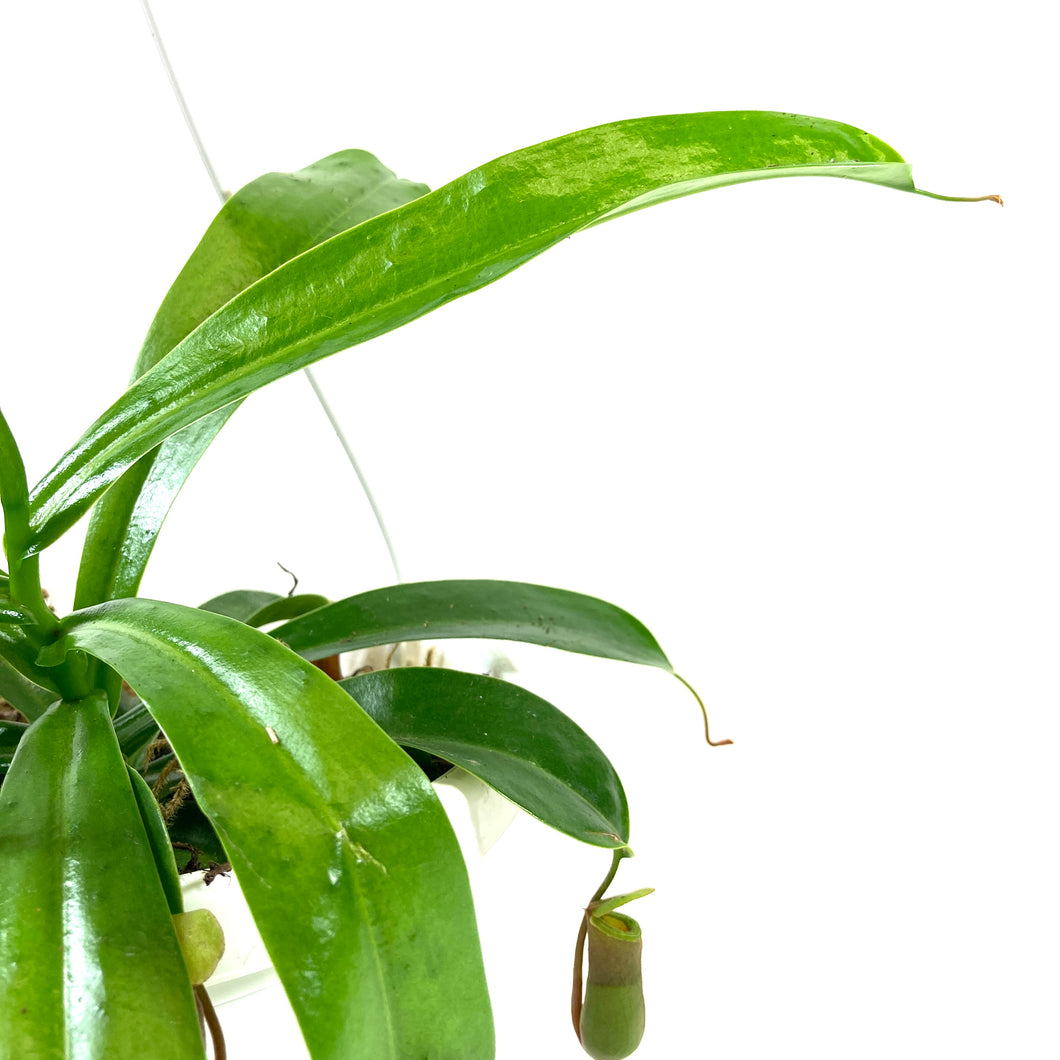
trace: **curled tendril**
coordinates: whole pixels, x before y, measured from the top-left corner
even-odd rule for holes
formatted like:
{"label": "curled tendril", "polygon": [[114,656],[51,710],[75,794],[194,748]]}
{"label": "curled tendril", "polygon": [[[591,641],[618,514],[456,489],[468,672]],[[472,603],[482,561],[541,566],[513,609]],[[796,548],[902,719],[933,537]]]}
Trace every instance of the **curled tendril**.
{"label": "curled tendril", "polygon": [[725,739],[716,741],[711,739],[709,727],[709,721],[706,709],[703,701],[691,684],[685,679],[678,674],[674,673],[674,677],[684,685],[692,694],[696,700],[699,706],[703,717],[706,741],[711,746],[716,747],[733,744],[732,739]]}

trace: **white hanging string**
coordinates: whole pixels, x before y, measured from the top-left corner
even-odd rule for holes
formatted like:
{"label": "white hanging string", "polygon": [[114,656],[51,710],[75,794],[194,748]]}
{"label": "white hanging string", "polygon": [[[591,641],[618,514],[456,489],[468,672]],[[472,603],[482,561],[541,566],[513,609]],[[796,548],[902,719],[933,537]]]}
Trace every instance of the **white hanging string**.
{"label": "white hanging string", "polygon": [[152,36],[155,42],[159,56],[173,92],[204,167],[221,202],[225,202],[231,193],[224,190],[221,184],[200,136],[175,74],[148,0],[142,0],[142,7]]}
{"label": "white hanging string", "polygon": [[403,579],[397,555],[382,514],[367,480],[344,432],[314,373],[306,367],[303,372],[346,455],[348,461],[357,477],[363,493],[370,507],[387,549],[396,580],[399,584]]}
{"label": "white hanging string", "polygon": [[[307,367],[303,371],[319,403],[357,478],[364,495],[368,502],[387,549],[395,577],[399,583],[403,580],[397,555],[380,509],[371,490],[365,475],[335,414],[312,370]],[[202,163],[220,201],[224,203],[230,196],[220,182],[185,99],[163,41],[148,0],[141,0],[142,8],[157,49],[159,57]]]}

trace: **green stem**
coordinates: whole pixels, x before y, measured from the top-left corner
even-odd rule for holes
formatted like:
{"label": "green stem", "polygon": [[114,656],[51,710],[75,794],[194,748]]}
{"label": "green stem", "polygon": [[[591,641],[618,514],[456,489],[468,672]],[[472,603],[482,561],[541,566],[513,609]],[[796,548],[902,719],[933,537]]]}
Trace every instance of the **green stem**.
{"label": "green stem", "polygon": [[710,735],[708,715],[704,704],[701,698],[691,684],[678,674],[674,673],[673,676],[685,686],[692,694],[696,700],[700,708],[704,723],[706,743],[714,747],[730,745],[734,742],[730,739],[725,739],[717,741],[712,740]]}
{"label": "green stem", "polygon": [[916,193],[924,196],[943,201],[956,202],[969,202],[992,201],[1002,206],[1004,205],[1001,195],[994,194],[972,197],[963,197],[949,196],[931,192],[920,189],[916,189]]}
{"label": "green stem", "polygon": [[22,457],[6,419],[0,410],[0,499],[4,514],[4,547],[9,567],[9,588],[12,601],[21,605],[32,617],[43,634],[56,628],[59,622],[47,606],[40,585],[38,556],[27,557],[25,553],[30,539],[28,493],[28,485]]}
{"label": "green stem", "polygon": [[[4,533],[3,544],[9,566],[8,587],[11,602],[25,612],[29,621],[22,623],[22,631],[31,646],[38,649],[51,642],[60,632],[59,619],[51,610],[45,600],[40,580],[38,554],[27,555],[30,535],[28,486],[23,459],[5,417],[0,410],[0,501],[4,515]],[[50,675],[65,699],[82,699],[92,688],[87,657],[77,651]]]}
{"label": "green stem", "polygon": [[571,1013],[573,1026],[577,1037],[581,1042],[581,1013],[583,1005],[583,978],[584,952],[588,926],[589,909],[600,900],[613,881],[622,860],[633,855],[632,849],[627,846],[614,849],[612,864],[607,874],[587,905],[580,924],[577,938],[573,969],[573,977],[571,1001]]}
{"label": "green stem", "polygon": [[620,862],[624,859],[633,856],[632,850],[627,846],[613,849],[613,857],[612,864],[608,873],[599,887],[589,902],[589,906],[600,900],[612,882],[617,872]]}

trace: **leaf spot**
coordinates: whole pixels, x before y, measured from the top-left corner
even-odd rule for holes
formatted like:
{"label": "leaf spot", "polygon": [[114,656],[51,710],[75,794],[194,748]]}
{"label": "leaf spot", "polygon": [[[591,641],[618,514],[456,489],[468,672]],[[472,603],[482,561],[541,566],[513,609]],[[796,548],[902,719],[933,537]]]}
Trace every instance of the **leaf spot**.
{"label": "leaf spot", "polygon": [[369,850],[360,843],[352,839],[344,827],[341,825],[336,836],[340,843],[348,847],[358,863],[375,865],[384,875],[389,875],[388,870],[380,861],[371,854]]}

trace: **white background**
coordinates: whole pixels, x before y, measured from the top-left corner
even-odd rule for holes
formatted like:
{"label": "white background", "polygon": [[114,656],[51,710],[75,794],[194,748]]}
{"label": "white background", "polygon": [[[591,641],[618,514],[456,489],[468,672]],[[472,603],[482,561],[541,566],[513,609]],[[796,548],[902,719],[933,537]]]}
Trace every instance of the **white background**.
{"label": "white background", "polygon": [[[735,746],[705,748],[696,704],[668,675],[514,647],[526,681],[580,721],[611,755],[628,787],[637,859],[624,865],[616,886],[658,888],[632,910],[644,927],[649,1029],[638,1057],[728,1060],[1057,1057],[1056,689],[1057,597],[1055,254],[1053,59],[1032,4],[687,4],[375,4],[157,0],[156,16],[222,182],[235,189],[263,171],[295,169],[344,147],[368,148],[399,174],[437,186],[506,151],[599,122],[653,113],[755,107],[823,115],[868,128],[905,154],[921,187],[949,194],[1004,193],[1007,206],[949,204],[837,180],[782,181],[725,189],[642,212],[571,239],[498,284],[318,368],[389,519],[406,578],[500,577],[554,584],[606,597],[639,615],[710,704],[714,730]],[[2,46],[4,238],[1,400],[35,480],[121,390],[153,311],[218,206],[164,79],[137,3],[21,5],[6,14]],[[160,540],[143,593],[193,604],[230,587],[289,588],[277,560],[298,573],[302,589],[337,597],[391,581],[385,550],[304,379],[296,376],[249,400],[192,478]],[[568,1024],[569,964],[579,912],[609,860],[523,818],[473,873],[498,1024],[499,1060],[582,1056]],[[76,541],[44,554],[44,577],[61,607],[71,603]]]}

